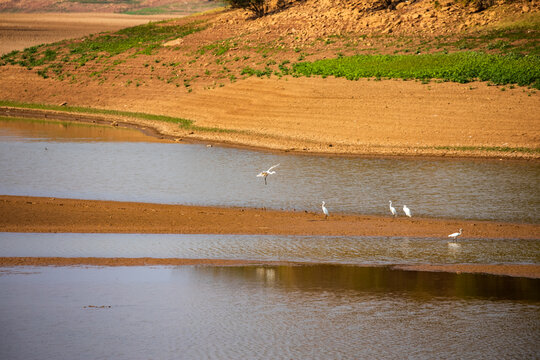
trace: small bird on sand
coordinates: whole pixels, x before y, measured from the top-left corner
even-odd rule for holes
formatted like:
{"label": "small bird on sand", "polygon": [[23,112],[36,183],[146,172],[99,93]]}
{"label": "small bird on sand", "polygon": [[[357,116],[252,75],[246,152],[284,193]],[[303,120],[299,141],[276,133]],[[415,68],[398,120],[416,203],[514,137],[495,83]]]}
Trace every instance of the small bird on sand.
{"label": "small bird on sand", "polygon": [[322,205],[321,205],[323,213],[324,213],[325,217],[326,220],[329,216],[329,213],[326,207],[325,206],[325,201],[322,201]]}
{"label": "small bird on sand", "polygon": [[406,216],[411,217],[412,217],[410,209],[405,205],[403,205],[403,210],[406,215]]}
{"label": "small bird on sand", "polygon": [[271,170],[273,169],[280,165],[280,163],[269,168],[268,170],[260,172],[257,176],[258,177],[264,177],[265,185],[267,184],[267,179],[266,179],[268,175],[274,174],[277,172]]}
{"label": "small bird on sand", "polygon": [[389,208],[393,216],[397,216],[397,214],[396,210],[392,205],[392,201],[389,201]]}
{"label": "small bird on sand", "polygon": [[459,229],[459,232],[451,233],[453,234],[448,235],[448,237],[454,239],[452,240],[456,240],[461,234],[462,236],[462,229]]}

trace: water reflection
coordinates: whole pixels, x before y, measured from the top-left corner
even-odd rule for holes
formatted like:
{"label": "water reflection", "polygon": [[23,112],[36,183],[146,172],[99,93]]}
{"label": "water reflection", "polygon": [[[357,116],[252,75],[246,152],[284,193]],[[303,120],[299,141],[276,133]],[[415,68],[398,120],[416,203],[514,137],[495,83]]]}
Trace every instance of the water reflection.
{"label": "water reflection", "polygon": [[206,275],[214,280],[228,282],[230,278],[239,278],[243,282],[256,282],[286,290],[293,289],[305,291],[332,292],[338,293],[347,292],[406,296],[417,298],[444,297],[464,299],[475,298],[485,298],[503,300],[517,300],[540,301],[540,279],[516,278],[505,276],[497,276],[482,274],[469,274],[441,273],[396,270],[385,267],[380,267],[329,265],[319,264],[320,265],[241,267],[199,267],[196,273]]}
{"label": "water reflection", "polygon": [[[524,222],[540,222],[540,215],[536,210],[540,205],[540,194],[537,189],[540,178],[540,164],[536,162],[386,159],[346,158],[282,155],[227,148],[180,144],[117,142],[74,142],[67,134],[62,137],[29,132],[22,136],[8,127],[3,127],[0,136],[0,193],[10,195],[26,195],[74,198],[210,205],[260,207],[320,211],[320,203],[324,199],[331,213],[340,212],[389,215],[388,200],[392,200],[399,210],[406,203],[415,216],[422,216],[498,220]],[[281,164],[266,186],[256,174],[276,163]],[[41,139],[37,143],[30,139]]]}
{"label": "water reflection", "polygon": [[363,268],[324,265],[293,267],[247,267],[215,268],[209,267],[147,268],[18,268],[16,273],[4,272],[0,279],[0,358],[17,360],[90,358],[139,359],[155,358],[162,359],[313,358],[355,358],[476,359],[537,358],[540,329],[538,293],[539,281],[495,276],[402,272],[379,268]]}
{"label": "water reflection", "polygon": [[114,128],[110,126],[82,123],[57,121],[51,120],[38,120],[0,117],[0,137],[5,141],[19,141],[21,140],[43,142],[98,142],[113,141],[117,142],[121,141],[126,142],[161,142],[157,138],[145,135],[139,130],[120,127]]}
{"label": "water reflection", "polygon": [[231,259],[269,261],[285,261],[350,264],[416,264],[429,263],[438,264],[471,263],[494,264],[502,263],[513,264],[540,264],[540,240],[486,239],[474,239],[460,240],[458,246],[450,246],[446,239],[390,237],[304,236],[259,235],[203,235],[161,234],[90,234],[0,233],[0,256],[17,257],[116,257],[192,258]]}

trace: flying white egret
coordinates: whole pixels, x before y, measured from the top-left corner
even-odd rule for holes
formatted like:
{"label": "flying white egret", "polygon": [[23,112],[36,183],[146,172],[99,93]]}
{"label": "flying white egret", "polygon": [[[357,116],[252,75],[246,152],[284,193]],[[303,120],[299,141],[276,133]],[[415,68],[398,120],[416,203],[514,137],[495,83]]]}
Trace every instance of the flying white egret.
{"label": "flying white egret", "polygon": [[392,205],[392,201],[389,201],[389,208],[393,216],[397,216],[397,214],[396,210]]}
{"label": "flying white egret", "polygon": [[412,217],[410,209],[405,205],[403,205],[403,210],[406,215],[406,216],[411,217]]}
{"label": "flying white egret", "polygon": [[264,177],[265,185],[267,184],[267,180],[266,179],[268,175],[274,174],[277,172],[271,170],[278,166],[281,164],[277,164],[269,168],[268,170],[260,172],[257,176],[258,177]]}
{"label": "flying white egret", "polygon": [[322,205],[321,205],[323,213],[325,214],[325,218],[328,218],[329,214],[329,213],[326,207],[325,206],[325,201],[322,201]]}
{"label": "flying white egret", "polygon": [[459,232],[451,233],[453,234],[448,235],[448,237],[454,239],[452,240],[456,240],[461,234],[462,236],[462,229],[459,229]]}

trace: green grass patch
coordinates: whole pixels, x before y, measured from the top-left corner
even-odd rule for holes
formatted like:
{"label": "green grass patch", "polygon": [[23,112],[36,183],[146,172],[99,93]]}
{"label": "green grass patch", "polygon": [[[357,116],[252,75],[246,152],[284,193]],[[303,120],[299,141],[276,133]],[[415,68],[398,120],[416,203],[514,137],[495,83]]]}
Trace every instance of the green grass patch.
{"label": "green grass patch", "polygon": [[36,66],[39,66],[56,60],[57,56],[57,51],[53,49],[46,49],[45,51],[39,52],[39,49],[44,45],[40,45],[27,48],[21,52],[19,51],[13,51],[7,54],[3,55],[0,59],[0,65],[11,64],[18,64],[22,66],[26,67],[30,69]]}
{"label": "green grass patch", "polygon": [[480,146],[439,146],[433,148],[437,150],[462,151],[479,151],[494,152],[515,153],[536,154],[540,154],[540,148],[513,147],[502,147],[494,146],[490,147]]}
{"label": "green grass patch", "polygon": [[51,110],[72,113],[95,114],[118,116],[165,122],[176,123],[183,129],[196,131],[209,132],[236,133],[239,131],[233,130],[208,127],[195,126],[194,121],[186,119],[161,115],[149,114],[137,112],[133,112],[114,110],[90,108],[73,106],[64,106],[30,103],[25,103],[6,100],[0,100],[0,106],[4,106],[11,107],[31,109],[47,110]]}
{"label": "green grass patch", "polygon": [[251,76],[256,75],[257,77],[261,77],[265,76],[269,77],[272,75],[273,71],[267,65],[264,70],[262,70],[254,69],[250,67],[246,67],[241,71],[241,75],[246,75]]}
{"label": "green grass patch", "polygon": [[55,62],[57,58],[57,52],[67,46],[68,52],[60,61],[65,62],[76,62],[80,67],[95,59],[108,58],[130,51],[135,51],[135,54],[150,54],[156,49],[162,46],[164,42],[186,36],[204,29],[204,25],[199,22],[194,22],[184,25],[169,25],[164,22],[156,22],[123,29],[113,33],[105,33],[89,36],[72,42],[66,45],[62,43],[30,47],[21,52],[12,52],[0,57],[0,65],[17,64],[30,68],[37,66],[50,64]]}
{"label": "green grass patch", "polygon": [[120,54],[132,49],[137,49],[142,52],[146,52],[160,46],[163,42],[174,39],[183,37],[196,32],[203,30],[204,27],[196,23],[192,23],[185,25],[167,25],[160,22],[158,23],[151,23],[123,29],[111,34],[104,34],[87,37],[83,41],[74,43],[69,45],[71,54],[79,54],[81,58],[90,57],[105,53],[109,57]]}
{"label": "green grass patch", "polygon": [[386,78],[419,79],[423,80],[434,79],[464,83],[472,81],[488,81],[496,85],[509,84],[517,84],[521,86],[531,86],[540,90],[540,56],[526,56],[517,54],[495,55],[477,52],[458,52],[446,54],[442,53],[415,55],[359,55],[334,59],[328,59],[311,62],[302,62],[293,65],[293,71],[295,75],[309,76],[313,75],[343,77],[353,81],[362,78]]}
{"label": "green grass patch", "polygon": [[219,56],[223,55],[232,48],[236,46],[237,44],[233,42],[232,44],[229,40],[224,40],[226,41],[220,41],[220,42],[207,45],[200,48],[197,52],[200,55],[204,55],[206,52],[211,51],[215,56]]}
{"label": "green grass patch", "polygon": [[166,5],[163,6],[151,7],[134,10],[129,10],[124,12],[125,14],[134,15],[155,15],[169,13],[181,12],[172,10],[170,6],[164,6]]}

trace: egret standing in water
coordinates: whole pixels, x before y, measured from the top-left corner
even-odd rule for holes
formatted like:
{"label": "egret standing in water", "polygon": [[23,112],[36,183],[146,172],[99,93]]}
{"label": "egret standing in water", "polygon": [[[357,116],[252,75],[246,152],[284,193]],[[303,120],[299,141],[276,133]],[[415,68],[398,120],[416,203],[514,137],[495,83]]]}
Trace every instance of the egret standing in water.
{"label": "egret standing in water", "polygon": [[324,213],[325,217],[326,220],[329,216],[329,213],[326,207],[325,206],[325,201],[322,201],[322,205],[321,205],[323,213]]}
{"label": "egret standing in water", "polygon": [[405,205],[403,205],[403,210],[406,215],[406,216],[411,217],[412,217],[410,209]]}
{"label": "egret standing in water", "polygon": [[389,208],[393,216],[397,216],[397,214],[396,210],[392,205],[392,201],[389,201]]}
{"label": "egret standing in water", "polygon": [[462,236],[462,229],[459,229],[459,232],[453,233],[449,235],[448,236],[448,237],[454,239],[452,240],[456,240],[461,234]]}
{"label": "egret standing in water", "polygon": [[280,163],[269,168],[268,170],[260,172],[257,176],[258,177],[264,177],[265,185],[267,184],[267,179],[266,179],[268,175],[274,174],[277,172],[271,170],[273,169],[280,165]]}

